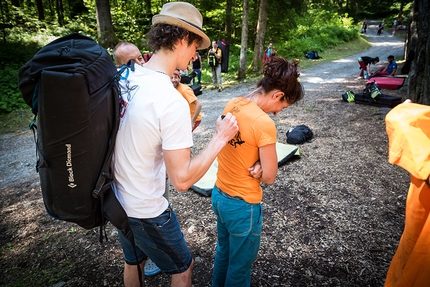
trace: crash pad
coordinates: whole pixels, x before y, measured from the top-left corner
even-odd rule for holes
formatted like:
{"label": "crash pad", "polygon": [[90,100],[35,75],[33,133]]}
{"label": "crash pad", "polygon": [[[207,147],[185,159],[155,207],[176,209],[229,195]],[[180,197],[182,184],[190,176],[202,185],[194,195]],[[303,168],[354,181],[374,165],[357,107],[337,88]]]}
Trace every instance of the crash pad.
{"label": "crash pad", "polygon": [[368,83],[372,83],[374,80],[378,86],[382,89],[396,90],[401,88],[403,86],[405,79],[406,78],[400,77],[373,77],[366,82]]}
{"label": "crash pad", "polygon": [[[209,169],[206,173],[196,184],[191,187],[192,190],[205,196],[211,196],[212,189],[216,181],[216,177],[218,165],[216,158],[212,164]],[[278,159],[278,167],[284,164],[294,156],[300,156],[300,151],[298,146],[287,144],[280,143],[276,143],[276,147]]]}

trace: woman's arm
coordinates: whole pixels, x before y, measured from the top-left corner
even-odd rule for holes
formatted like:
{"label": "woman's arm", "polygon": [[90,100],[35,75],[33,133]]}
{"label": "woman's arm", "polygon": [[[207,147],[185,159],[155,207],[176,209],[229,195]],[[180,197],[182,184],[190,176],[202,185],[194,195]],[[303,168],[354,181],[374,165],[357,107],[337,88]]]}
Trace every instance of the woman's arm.
{"label": "woman's arm", "polygon": [[260,181],[268,184],[272,184],[275,180],[278,169],[278,162],[276,148],[276,144],[268,144],[270,145],[263,146],[259,148],[259,152],[260,162],[262,170],[262,175],[261,173]]}

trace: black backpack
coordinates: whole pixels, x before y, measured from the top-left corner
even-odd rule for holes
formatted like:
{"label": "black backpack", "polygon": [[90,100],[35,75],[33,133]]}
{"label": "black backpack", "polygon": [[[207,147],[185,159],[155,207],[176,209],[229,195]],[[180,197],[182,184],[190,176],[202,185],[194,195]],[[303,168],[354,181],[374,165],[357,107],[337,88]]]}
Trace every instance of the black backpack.
{"label": "black backpack", "polygon": [[306,58],[311,59],[319,59],[321,58],[318,53],[317,51],[310,51],[305,53]]}
{"label": "black backpack", "polygon": [[304,125],[300,125],[293,127],[287,131],[286,136],[287,134],[287,143],[292,144],[301,144],[310,141],[313,137],[313,133],[311,129],[308,126]]}
{"label": "black backpack", "polygon": [[48,214],[57,219],[75,223],[86,229],[100,226],[100,241],[102,241],[102,227],[109,221],[128,237],[132,235],[128,225],[127,216],[111,188],[112,179],[111,162],[115,140],[119,124],[120,104],[119,75],[110,55],[92,39],[78,33],[74,33],[53,41],[44,47],[19,70],[19,88],[26,103],[30,106],[35,117],[30,126],[35,134],[37,160],[36,169],[39,174],[43,199]]}

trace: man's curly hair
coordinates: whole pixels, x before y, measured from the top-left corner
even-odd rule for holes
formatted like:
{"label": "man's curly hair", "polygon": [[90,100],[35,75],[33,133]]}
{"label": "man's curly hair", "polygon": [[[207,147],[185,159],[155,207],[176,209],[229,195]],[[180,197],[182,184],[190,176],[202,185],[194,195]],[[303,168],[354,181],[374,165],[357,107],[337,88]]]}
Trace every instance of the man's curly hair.
{"label": "man's curly hair", "polygon": [[187,39],[188,41],[188,46],[190,46],[195,40],[199,46],[202,44],[203,40],[200,36],[185,29],[180,27],[167,24],[155,24],[150,30],[147,35],[147,43],[155,52],[161,49],[166,49],[172,51],[174,50],[174,46],[178,40]]}

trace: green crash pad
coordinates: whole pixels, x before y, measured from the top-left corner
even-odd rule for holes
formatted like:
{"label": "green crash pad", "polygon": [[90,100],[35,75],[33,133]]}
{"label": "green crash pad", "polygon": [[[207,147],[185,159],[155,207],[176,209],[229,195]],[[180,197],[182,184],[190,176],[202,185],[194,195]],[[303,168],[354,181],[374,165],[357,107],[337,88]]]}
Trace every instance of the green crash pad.
{"label": "green crash pad", "polygon": [[[194,185],[190,188],[196,192],[206,196],[211,196],[212,189],[216,181],[216,176],[218,165],[217,159],[215,160],[209,169],[203,177]],[[280,143],[276,143],[276,147],[278,159],[278,167],[286,163],[290,159],[294,156],[300,156],[300,151],[298,146]]]}

